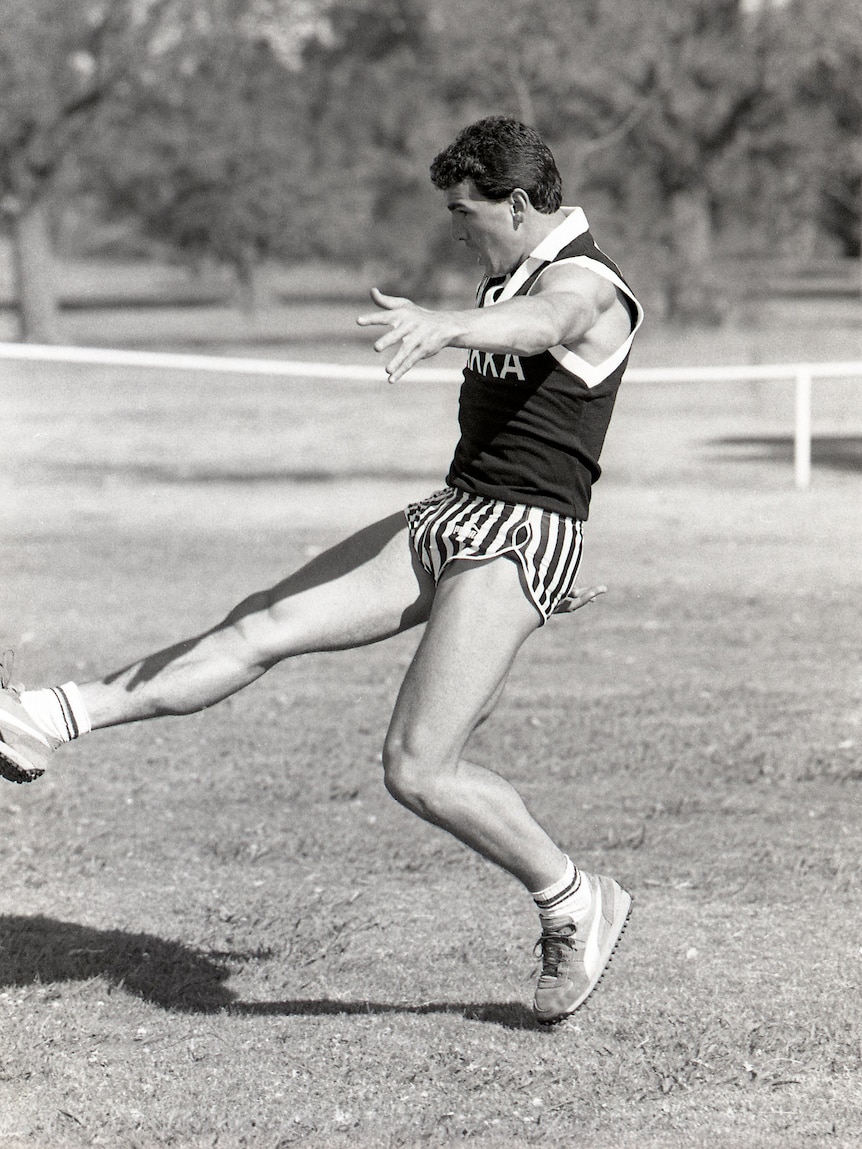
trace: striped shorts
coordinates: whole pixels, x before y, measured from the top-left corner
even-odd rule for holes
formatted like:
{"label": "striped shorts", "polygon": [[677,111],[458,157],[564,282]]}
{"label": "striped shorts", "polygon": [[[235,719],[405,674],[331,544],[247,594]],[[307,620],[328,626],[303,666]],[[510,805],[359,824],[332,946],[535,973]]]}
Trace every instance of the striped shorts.
{"label": "striped shorts", "polygon": [[509,503],[470,494],[449,486],[407,507],[405,511],[412,545],[422,565],[437,582],[446,566],[455,559],[476,560],[505,556],[515,559],[521,568],[523,589],[545,623],[560,603],[573,590],[582,552],[582,525],[580,521],[539,507]]}

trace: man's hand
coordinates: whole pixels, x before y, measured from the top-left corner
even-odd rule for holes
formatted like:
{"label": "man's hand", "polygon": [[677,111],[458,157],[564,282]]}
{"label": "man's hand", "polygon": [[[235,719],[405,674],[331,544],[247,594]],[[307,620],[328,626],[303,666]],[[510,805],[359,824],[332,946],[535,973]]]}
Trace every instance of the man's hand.
{"label": "man's hand", "polygon": [[407,298],[387,295],[373,287],[371,297],[380,310],[359,316],[356,323],[361,326],[387,326],[392,328],[374,343],[374,351],[381,352],[400,343],[398,349],[386,368],[390,383],[397,382],[416,363],[435,354],[450,345],[450,341],[460,330],[452,312],[432,311],[419,307]]}
{"label": "man's hand", "polygon": [[607,587],[603,585],[598,585],[585,588],[575,588],[572,594],[560,602],[553,613],[557,615],[570,613],[591,602],[607,591]]}

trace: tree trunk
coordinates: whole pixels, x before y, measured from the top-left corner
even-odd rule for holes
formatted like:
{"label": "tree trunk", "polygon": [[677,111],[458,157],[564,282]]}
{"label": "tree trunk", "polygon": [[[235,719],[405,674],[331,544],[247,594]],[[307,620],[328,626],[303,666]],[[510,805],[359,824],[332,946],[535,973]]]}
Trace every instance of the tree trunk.
{"label": "tree trunk", "polygon": [[672,279],[670,286],[669,309],[673,317],[685,321],[715,322],[720,316],[721,304],[713,259],[713,239],[711,215],[707,191],[701,188],[691,188],[673,193],[669,201],[674,234]]}
{"label": "tree trunk", "polygon": [[20,335],[21,341],[47,344],[59,342],[58,311],[52,253],[45,201],[37,201],[12,216],[12,245],[16,282]]}
{"label": "tree trunk", "polygon": [[259,261],[251,249],[245,249],[235,261],[236,287],[236,295],[240,309],[247,319],[255,319],[260,313],[264,293],[264,289]]}

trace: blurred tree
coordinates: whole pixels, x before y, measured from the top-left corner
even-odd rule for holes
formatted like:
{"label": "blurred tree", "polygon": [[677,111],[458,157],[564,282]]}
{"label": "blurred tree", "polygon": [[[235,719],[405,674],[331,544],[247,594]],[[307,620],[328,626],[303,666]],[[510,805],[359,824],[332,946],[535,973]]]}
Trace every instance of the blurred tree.
{"label": "blurred tree", "polygon": [[756,233],[775,243],[793,231],[819,195],[822,225],[857,243],[861,182],[859,0],[790,0],[785,4],[739,0],[648,0],[626,6],[611,0],[312,0],[86,0],[0,0],[0,202],[16,239],[23,328],[30,339],[52,337],[45,211],[56,188],[86,190],[115,217],[193,259],[211,257],[234,266],[251,299],[255,267],[266,258],[321,257],[386,265],[385,285],[426,297],[439,290],[448,223],[427,177],[428,162],[466,121],[505,111],[535,124],[555,149],[569,193],[586,196],[591,215],[629,267],[641,256],[671,315],[702,320],[723,310],[716,256],[732,243],[749,248]]}
{"label": "blurred tree", "polygon": [[450,42],[444,82],[451,104],[466,113],[502,109],[533,122],[549,140],[566,175],[574,175],[582,193],[599,195],[626,244],[650,251],[651,277],[661,277],[667,312],[681,318],[704,318],[721,311],[713,260],[716,229],[731,207],[724,183],[729,156],[738,166],[748,163],[766,133],[773,132],[786,111],[767,77],[776,12],[751,17],[737,0],[643,0],[637,5],[622,5],[613,0],[543,0],[525,7],[516,0],[473,0],[467,26],[458,0],[433,0]]}
{"label": "blurred tree", "polygon": [[809,156],[808,177],[817,199],[817,219],[824,233],[833,239],[844,256],[862,256],[862,8],[857,0],[793,0],[787,11],[792,21],[788,46],[789,76]]}
{"label": "blurred tree", "polygon": [[134,212],[148,231],[185,250],[205,250],[233,263],[249,282],[254,251],[279,232],[293,189],[303,187],[302,155],[291,152],[289,86],[282,80],[297,70],[302,42],[316,30],[323,0],[93,0],[73,5],[64,0],[0,0],[0,205],[12,236],[23,338],[53,342],[57,333],[48,223],[51,198],[59,190],[96,188],[110,209]]}
{"label": "blurred tree", "polygon": [[51,197],[66,172],[68,161],[92,127],[101,106],[117,91],[159,32],[172,0],[94,0],[86,4],[67,4],[60,0],[2,0],[0,7],[0,209],[12,237],[22,337],[47,342],[56,340],[56,305],[52,271],[48,213]]}
{"label": "blurred tree", "polygon": [[[736,0],[689,0],[683,5],[651,0],[621,32],[618,21],[608,18],[612,6],[605,1],[599,29],[603,48],[610,46],[610,37],[621,37],[624,48],[613,100],[616,121],[631,125],[617,144],[585,155],[588,170],[614,197],[624,215],[635,205],[636,241],[651,248],[652,275],[662,281],[665,313],[678,320],[721,320],[728,304],[718,241],[725,231],[737,242],[752,235],[749,197],[739,194],[739,181],[747,182],[756,169],[764,180],[783,165],[791,148],[785,133],[787,106],[770,80],[770,63],[775,43],[775,13],[748,14]],[[586,86],[575,96],[587,110],[591,101]]]}
{"label": "blurred tree", "polygon": [[328,36],[311,41],[305,52],[302,78],[306,93],[307,144],[320,212],[313,232],[320,255],[372,259],[385,269],[380,285],[420,294],[433,293],[437,260],[428,258],[429,237],[428,218],[441,215],[428,175],[428,166],[448,128],[447,110],[439,92],[438,74],[441,47],[424,0],[335,0],[327,7]]}
{"label": "blurred tree", "polygon": [[310,168],[312,153],[307,134],[305,80],[299,73],[302,47],[307,37],[327,35],[319,14],[323,7],[308,0],[209,0],[200,8],[184,12],[184,21],[175,20],[173,37],[128,83],[122,96],[106,110],[99,134],[92,137],[83,157],[89,187],[96,191],[114,217],[131,221],[146,236],[163,242],[195,262],[208,257],[236,269],[245,304],[254,306],[256,268],[265,257],[306,255],[311,247],[309,219],[316,211],[317,185]]}

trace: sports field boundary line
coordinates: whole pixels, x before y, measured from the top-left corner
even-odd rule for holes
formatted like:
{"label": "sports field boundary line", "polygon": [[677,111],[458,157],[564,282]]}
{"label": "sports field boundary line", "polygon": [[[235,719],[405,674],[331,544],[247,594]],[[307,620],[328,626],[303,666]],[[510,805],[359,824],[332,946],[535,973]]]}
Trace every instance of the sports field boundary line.
{"label": "sports field boundary line", "polygon": [[[312,378],[377,382],[387,380],[384,367],[299,360],[253,358],[222,354],[146,351],[70,345],[0,342],[0,359],[149,368],[224,373],[239,373],[296,378]],[[814,378],[862,377],[862,360],[826,362],[793,362],[774,364],[675,367],[629,367],[626,373],[626,382],[733,382],[763,380],[792,380],[802,373]],[[460,383],[462,376],[461,368],[413,367],[405,378],[421,382]]]}
{"label": "sports field boundary line", "polygon": [[[219,373],[235,373],[275,377],[385,382],[386,374],[383,367],[303,361],[189,353],[144,351],[93,347],[0,342],[0,359],[86,365],[152,368],[166,370]],[[409,375],[418,382],[459,382],[462,376],[460,369],[414,368]]]}
{"label": "sports field boundary line", "polygon": [[[7,342],[0,342],[0,359],[102,366],[153,368],[162,370],[244,374],[273,377],[340,381],[385,382],[387,377],[384,367],[217,355]],[[795,485],[802,490],[810,484],[812,423],[812,386],[815,379],[862,378],[862,361],[838,361],[825,363],[795,362],[772,364],[686,367],[628,368],[626,381],[635,383],[793,381],[795,386],[794,465]],[[458,384],[463,376],[460,369],[413,367],[404,382]]]}

